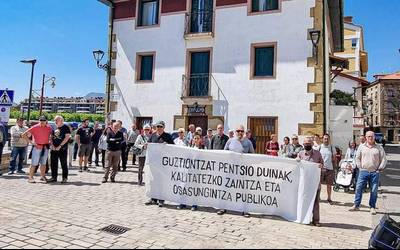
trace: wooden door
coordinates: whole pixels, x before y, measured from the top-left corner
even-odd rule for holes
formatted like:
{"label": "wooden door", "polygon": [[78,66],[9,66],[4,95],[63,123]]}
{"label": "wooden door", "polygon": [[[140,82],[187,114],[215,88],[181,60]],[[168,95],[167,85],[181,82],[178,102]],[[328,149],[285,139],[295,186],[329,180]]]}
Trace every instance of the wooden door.
{"label": "wooden door", "polygon": [[273,134],[277,134],[277,125],[278,119],[274,117],[250,117],[248,120],[248,127],[252,132],[254,139],[255,137],[256,143],[256,153],[263,154],[265,153],[265,146],[267,142],[271,139],[271,135]]}
{"label": "wooden door", "polygon": [[153,118],[151,117],[138,117],[136,118],[136,122],[137,130],[138,128],[141,132],[142,130],[144,125],[149,124],[151,127],[153,120]]}
{"label": "wooden door", "polygon": [[206,116],[189,116],[189,124],[194,124],[196,128],[199,127],[203,128],[202,129],[203,136],[205,136],[207,132],[208,126],[208,117]]}

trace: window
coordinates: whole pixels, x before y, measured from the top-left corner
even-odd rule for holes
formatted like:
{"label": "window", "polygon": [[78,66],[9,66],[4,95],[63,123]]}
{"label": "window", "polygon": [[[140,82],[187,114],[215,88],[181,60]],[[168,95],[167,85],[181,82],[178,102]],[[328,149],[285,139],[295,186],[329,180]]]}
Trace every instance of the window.
{"label": "window", "polygon": [[276,43],[267,43],[265,44],[253,44],[251,51],[251,78],[275,78],[276,64]]}
{"label": "window", "polygon": [[251,11],[252,13],[257,12],[263,12],[270,11],[279,10],[279,1],[281,0],[250,0],[251,2]]}
{"label": "window", "polygon": [[139,3],[139,7],[138,22],[137,26],[148,26],[157,25],[159,22],[159,18],[160,0],[140,0]]}
{"label": "window", "polygon": [[136,81],[153,82],[154,80],[154,70],[155,52],[148,52],[146,53],[141,53],[137,55],[136,66],[137,64],[136,71]]}
{"label": "window", "polygon": [[352,47],[352,48],[356,48],[357,46],[358,39],[355,38],[351,39]]}

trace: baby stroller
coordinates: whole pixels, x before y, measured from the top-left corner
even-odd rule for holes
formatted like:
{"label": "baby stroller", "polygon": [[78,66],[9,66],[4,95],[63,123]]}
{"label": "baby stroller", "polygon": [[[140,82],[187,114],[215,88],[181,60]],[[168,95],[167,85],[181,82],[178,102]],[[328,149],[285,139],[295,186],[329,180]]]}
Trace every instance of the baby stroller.
{"label": "baby stroller", "polygon": [[341,161],[340,160],[338,172],[336,177],[335,182],[333,189],[336,193],[337,192],[342,188],[343,188],[345,192],[349,192],[351,187],[353,183],[353,172],[355,168],[355,164],[353,159],[345,159]]}

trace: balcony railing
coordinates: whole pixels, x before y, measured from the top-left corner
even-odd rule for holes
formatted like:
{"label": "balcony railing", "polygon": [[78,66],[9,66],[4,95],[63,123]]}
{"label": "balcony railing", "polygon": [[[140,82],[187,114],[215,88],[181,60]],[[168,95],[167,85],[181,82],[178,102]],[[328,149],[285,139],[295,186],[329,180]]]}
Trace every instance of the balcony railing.
{"label": "balcony railing", "polygon": [[212,11],[195,11],[197,12],[188,13],[186,14],[185,23],[185,35],[196,34],[204,33],[212,35],[213,31],[213,20],[214,12]]}
{"label": "balcony railing", "polygon": [[211,74],[196,74],[188,76],[184,75],[182,77],[182,98],[187,97],[209,97],[210,95],[211,90],[210,85]]}

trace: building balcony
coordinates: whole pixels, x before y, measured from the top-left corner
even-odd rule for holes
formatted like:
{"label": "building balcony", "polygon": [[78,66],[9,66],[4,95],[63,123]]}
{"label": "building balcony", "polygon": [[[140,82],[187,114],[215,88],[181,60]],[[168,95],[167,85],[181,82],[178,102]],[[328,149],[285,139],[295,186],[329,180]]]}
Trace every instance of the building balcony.
{"label": "building balcony", "polygon": [[213,20],[214,16],[214,12],[212,11],[195,11],[197,12],[187,13],[185,17],[185,34],[184,32],[185,39],[200,38],[212,38],[214,35]]}
{"label": "building balcony", "polygon": [[365,126],[365,121],[364,117],[353,117],[353,127],[356,128],[364,128]]}
{"label": "building balcony", "polygon": [[181,99],[186,103],[191,103],[196,101],[200,104],[209,104],[212,102],[211,91],[211,74],[196,74],[188,76],[183,75],[182,80],[182,92]]}

